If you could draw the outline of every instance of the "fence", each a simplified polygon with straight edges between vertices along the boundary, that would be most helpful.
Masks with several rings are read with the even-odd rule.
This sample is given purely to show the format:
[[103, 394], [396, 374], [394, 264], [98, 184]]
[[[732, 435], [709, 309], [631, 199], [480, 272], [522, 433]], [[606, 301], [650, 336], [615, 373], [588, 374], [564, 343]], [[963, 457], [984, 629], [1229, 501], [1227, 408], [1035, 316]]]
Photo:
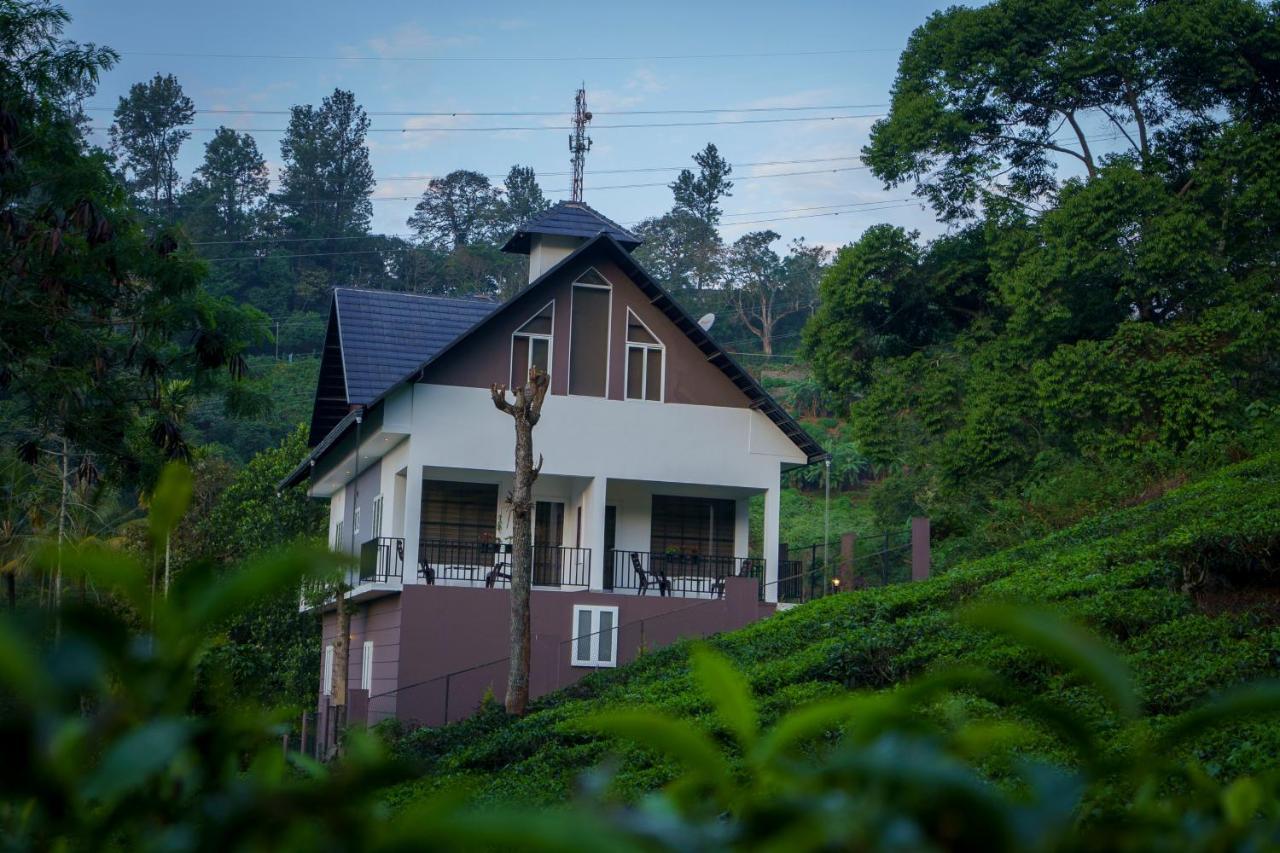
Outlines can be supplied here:
[[789, 546], [779, 565], [778, 598], [779, 603], [799, 603], [839, 592], [926, 578], [930, 572], [931, 554], [929, 538], [929, 519], [913, 517], [909, 527], [866, 535], [846, 533], [836, 540], [799, 547]]

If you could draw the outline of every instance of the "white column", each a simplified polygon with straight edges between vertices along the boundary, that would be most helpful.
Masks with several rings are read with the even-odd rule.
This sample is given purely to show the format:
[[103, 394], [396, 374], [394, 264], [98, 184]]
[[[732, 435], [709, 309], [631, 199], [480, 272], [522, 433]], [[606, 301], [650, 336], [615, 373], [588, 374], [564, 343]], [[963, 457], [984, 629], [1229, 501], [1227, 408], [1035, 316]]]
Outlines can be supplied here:
[[590, 590], [603, 590], [605, 566], [609, 556], [605, 550], [605, 531], [607, 478], [602, 476], [591, 479], [582, 494], [582, 547], [590, 548], [591, 557]]
[[776, 482], [765, 491], [763, 518], [763, 556], [766, 562], [764, 597], [766, 602], [776, 602], [778, 597], [778, 585], [779, 567], [778, 562], [780, 538], [779, 524], [780, 510], [780, 481]]
[[750, 498], [741, 498], [736, 500], [735, 507], [734, 549], [733, 555], [740, 558], [749, 556]]
[[408, 457], [407, 476], [404, 505], [395, 509], [402, 514], [405, 548], [404, 583], [419, 583], [418, 568], [418, 561], [423, 493], [423, 468], [420, 449], [421, 439], [411, 436]]

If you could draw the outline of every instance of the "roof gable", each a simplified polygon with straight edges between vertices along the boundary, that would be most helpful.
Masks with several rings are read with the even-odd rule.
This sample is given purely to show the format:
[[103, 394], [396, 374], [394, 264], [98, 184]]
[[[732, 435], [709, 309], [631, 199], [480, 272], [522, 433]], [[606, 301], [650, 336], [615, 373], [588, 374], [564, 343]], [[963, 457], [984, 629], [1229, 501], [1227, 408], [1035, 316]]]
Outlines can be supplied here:
[[495, 310], [495, 303], [478, 300], [441, 297], [385, 291], [338, 288], [334, 290], [309, 440], [314, 446], [353, 406], [371, 403], [450, 342]]
[[503, 247], [504, 252], [529, 254], [531, 246], [531, 239], [533, 234], [574, 237], [589, 239], [606, 233], [629, 251], [640, 245], [643, 240], [582, 202], [560, 202], [533, 219], [521, 225]]

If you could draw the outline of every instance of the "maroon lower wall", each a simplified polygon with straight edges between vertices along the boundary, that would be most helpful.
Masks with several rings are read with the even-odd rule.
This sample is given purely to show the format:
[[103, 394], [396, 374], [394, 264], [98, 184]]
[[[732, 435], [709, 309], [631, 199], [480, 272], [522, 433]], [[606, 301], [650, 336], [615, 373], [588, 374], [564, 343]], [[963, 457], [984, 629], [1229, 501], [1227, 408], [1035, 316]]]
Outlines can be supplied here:
[[[507, 670], [510, 603], [508, 590], [441, 586], [407, 585], [399, 596], [400, 612], [399, 672], [395, 706], [397, 717], [406, 722], [435, 726], [471, 715], [490, 691], [499, 703], [504, 699]], [[705, 636], [747, 625], [773, 612], [773, 606], [759, 603], [757, 580], [729, 578], [724, 599], [713, 600], [534, 590], [531, 596], [531, 697], [536, 697], [576, 682], [593, 668], [571, 666], [572, 613], [575, 604], [618, 606], [618, 661], [625, 665], [643, 652], [671, 644], [680, 638]]]

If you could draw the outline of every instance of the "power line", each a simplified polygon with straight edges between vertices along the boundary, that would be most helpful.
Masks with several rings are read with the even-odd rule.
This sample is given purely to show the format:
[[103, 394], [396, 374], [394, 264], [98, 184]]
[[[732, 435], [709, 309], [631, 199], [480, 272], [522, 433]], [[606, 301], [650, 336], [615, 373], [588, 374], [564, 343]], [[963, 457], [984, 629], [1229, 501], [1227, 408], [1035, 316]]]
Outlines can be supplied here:
[[[735, 113], [793, 112], [820, 110], [871, 109], [889, 107], [888, 103], [761, 107], [698, 108], [683, 108], [636, 110], [615, 110], [594, 112], [597, 116], [632, 115], [693, 115]], [[457, 110], [422, 111], [373, 111], [366, 110], [365, 114], [372, 117], [564, 117], [565, 111], [479, 111]], [[193, 111], [200, 114], [287, 116], [292, 114], [292, 109], [270, 109], [198, 108]], [[81, 108], [87, 111], [114, 112], [118, 107], [103, 105], [88, 105]]]
[[[841, 115], [747, 119], [669, 122], [631, 123], [594, 125], [592, 129], [629, 129], [695, 127], [721, 125], [745, 125], [808, 122], [822, 122], [885, 117], [887, 113], [866, 113]], [[562, 132], [572, 130], [572, 125], [509, 125], [503, 126], [469, 127], [432, 127], [368, 128], [367, 133], [457, 133], [528, 131], [551, 131]], [[288, 133], [289, 128], [227, 128], [242, 133]], [[184, 130], [194, 132], [218, 132], [222, 127], [204, 127], [186, 126]], [[109, 131], [108, 127], [94, 126], [93, 131]]]
[[507, 63], [617, 62], [632, 61], [708, 60], [717, 59], [811, 57], [897, 52], [901, 49], [884, 47], [806, 51], [741, 52], [723, 53], [630, 55], [549, 56], [542, 55], [449, 57], [445, 56], [382, 56], [260, 53], [254, 54], [215, 52], [138, 51], [120, 51], [121, 56], [252, 60], [323, 61], [370, 62], [449, 63], [479, 63], [484, 62]]

